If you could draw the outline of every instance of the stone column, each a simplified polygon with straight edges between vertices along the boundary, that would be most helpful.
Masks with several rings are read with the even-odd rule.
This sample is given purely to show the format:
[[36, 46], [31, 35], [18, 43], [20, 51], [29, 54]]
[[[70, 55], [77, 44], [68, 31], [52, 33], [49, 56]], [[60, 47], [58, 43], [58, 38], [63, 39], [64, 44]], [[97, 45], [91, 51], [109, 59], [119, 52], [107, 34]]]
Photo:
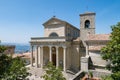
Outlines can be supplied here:
[[36, 46], [35, 51], [35, 58], [36, 68], [38, 68], [38, 46]]
[[89, 54], [89, 50], [88, 52], [89, 48], [87, 44], [86, 45], [86, 56], [90, 55]]
[[88, 61], [89, 57], [81, 57], [81, 70], [84, 71], [88, 72]]
[[41, 49], [39, 45], [38, 50], [38, 60], [39, 68], [41, 65], [41, 50], [39, 49]]
[[43, 68], [43, 46], [40, 46], [40, 50], [41, 48], [40, 53], [40, 58], [41, 68]]
[[50, 51], [49, 57], [49, 61], [52, 62], [52, 46], [49, 46], [49, 51], [50, 49], [49, 53]]
[[59, 67], [59, 54], [58, 51], [59, 53], [58, 48], [60, 47], [56, 46], [56, 67]]
[[66, 47], [62, 47], [64, 48], [63, 59], [63, 70], [66, 71]]
[[30, 59], [31, 63], [31, 67], [33, 67], [33, 46], [31, 46], [31, 58]]

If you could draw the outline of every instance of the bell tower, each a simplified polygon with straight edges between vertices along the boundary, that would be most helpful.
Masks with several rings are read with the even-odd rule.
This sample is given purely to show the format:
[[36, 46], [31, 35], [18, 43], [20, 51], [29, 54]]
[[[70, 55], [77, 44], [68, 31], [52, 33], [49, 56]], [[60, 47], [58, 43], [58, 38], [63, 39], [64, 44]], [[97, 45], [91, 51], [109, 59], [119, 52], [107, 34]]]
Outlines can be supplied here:
[[90, 34], [95, 34], [95, 15], [97, 14], [90, 12], [86, 12], [88, 13], [80, 14], [80, 40], [81, 38], [83, 42], [87, 39], [87, 35]]

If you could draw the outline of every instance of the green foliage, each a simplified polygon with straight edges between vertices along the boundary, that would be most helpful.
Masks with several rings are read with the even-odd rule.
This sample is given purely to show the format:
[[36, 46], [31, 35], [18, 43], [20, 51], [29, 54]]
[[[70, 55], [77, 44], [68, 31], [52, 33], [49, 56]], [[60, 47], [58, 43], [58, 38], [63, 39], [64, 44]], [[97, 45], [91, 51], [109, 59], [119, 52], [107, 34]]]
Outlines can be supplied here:
[[112, 74], [111, 76], [113, 79], [114, 80], [120, 80], [120, 71], [117, 72]]
[[107, 76], [103, 76], [102, 79], [103, 80], [120, 80], [120, 72], [116, 72], [118, 73], [114, 73], [112, 74]]
[[63, 75], [60, 68], [56, 68], [52, 63], [47, 63], [49, 64], [45, 67], [46, 73], [46, 74], [41, 77], [44, 78], [46, 80], [66, 80], [63, 76]]
[[[18, 57], [14, 58], [11, 57], [4, 54], [1, 54], [0, 57], [0, 80], [25, 80], [27, 76], [28, 75], [27, 70], [25, 66], [25, 64], [23, 60], [20, 60], [22, 59]], [[0, 50], [2, 52], [4, 52], [3, 47], [1, 47]]]
[[[109, 63], [106, 67], [107, 69], [112, 71], [113, 73], [111, 76], [114, 80], [120, 80], [120, 22], [117, 24], [112, 26], [111, 29], [112, 27], [112, 32], [110, 38], [111, 38], [110, 42], [105, 46], [107, 47], [102, 48], [101, 53], [102, 51], [102, 58], [107, 61], [109, 61]], [[116, 78], [114, 79], [114, 77], [118, 77]]]
[[22, 60], [20, 59], [22, 58], [17, 57], [13, 59], [12, 60], [11, 65], [9, 69], [9, 73], [6, 75], [8, 76], [7, 79], [12, 80], [25, 80], [28, 75], [27, 70], [25, 66], [25, 62]]
[[0, 56], [0, 79], [4, 77], [5, 75], [5, 73], [7, 73], [9, 69], [12, 58], [7, 56], [3, 54]]
[[6, 49], [6, 47], [5, 46], [1, 46], [0, 44], [0, 53], [3, 53]]
[[92, 78], [93, 77], [93, 73], [91, 72], [89, 72], [90, 77]]
[[104, 76], [103, 75], [102, 80], [115, 80], [110, 76]]

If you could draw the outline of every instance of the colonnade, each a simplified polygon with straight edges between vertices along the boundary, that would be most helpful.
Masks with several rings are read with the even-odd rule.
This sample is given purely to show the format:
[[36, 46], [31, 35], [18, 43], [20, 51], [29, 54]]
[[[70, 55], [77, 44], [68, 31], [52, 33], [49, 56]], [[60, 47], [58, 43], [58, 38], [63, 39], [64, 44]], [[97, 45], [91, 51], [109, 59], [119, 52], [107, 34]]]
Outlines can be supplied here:
[[[35, 67], [38, 68], [40, 67], [40, 68], [43, 68], [43, 64], [45, 64], [43, 63], [43, 55], [45, 54], [43, 52], [45, 52], [43, 51], [44, 46], [37, 46], [36, 44], [35, 46], [31, 46], [31, 65], [33, 67], [33, 64], [34, 62], [33, 62], [33, 55], [35, 55]], [[55, 47], [56, 48], [56, 67], [59, 67], [59, 46], [48, 46], [49, 47], [49, 62], [52, 62], [52, 47]], [[63, 48], [63, 71], [66, 71], [66, 46], [61, 47]], [[35, 51], [34, 51], [34, 48], [35, 48]], [[34, 52], [35, 52], [35, 53]], [[33, 53], [34, 53], [34, 54]]]

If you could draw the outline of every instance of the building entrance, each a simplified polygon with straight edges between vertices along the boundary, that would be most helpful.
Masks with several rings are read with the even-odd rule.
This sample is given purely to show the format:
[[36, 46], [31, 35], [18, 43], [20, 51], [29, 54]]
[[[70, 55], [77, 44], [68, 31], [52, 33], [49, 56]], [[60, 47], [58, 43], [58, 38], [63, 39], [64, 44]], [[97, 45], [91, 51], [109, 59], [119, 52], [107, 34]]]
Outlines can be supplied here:
[[56, 48], [54, 47], [52, 47], [52, 62], [55, 67], [56, 65]]

